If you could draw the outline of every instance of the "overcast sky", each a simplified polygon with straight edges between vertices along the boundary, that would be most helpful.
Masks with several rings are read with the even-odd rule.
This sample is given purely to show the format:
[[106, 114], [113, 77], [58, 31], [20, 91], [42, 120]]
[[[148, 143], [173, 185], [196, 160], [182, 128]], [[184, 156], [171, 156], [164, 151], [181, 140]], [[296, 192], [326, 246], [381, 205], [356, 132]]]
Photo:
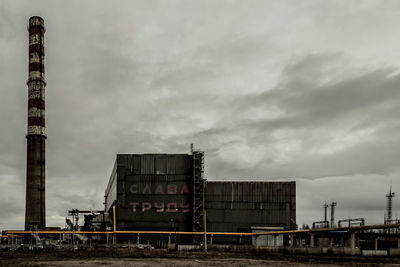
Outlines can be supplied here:
[[400, 216], [400, 37], [400, 1], [224, 1], [220, 0], [148, 1], [2, 1], [0, 6], [0, 229], [22, 229], [24, 225], [27, 111], [28, 39], [27, 24], [30, 16], [39, 15], [45, 19], [46, 81], [47, 171], [46, 186], [47, 226], [63, 226], [68, 208], [102, 209], [105, 190], [117, 153], [189, 153], [190, 142], [206, 153], [206, 178], [210, 180], [295, 180], [297, 184], [297, 221], [299, 225], [323, 219], [323, 202], [337, 201], [337, 218], [364, 217], [368, 223], [383, 223], [386, 195], [391, 182], [398, 197], [394, 197], [394, 215]]

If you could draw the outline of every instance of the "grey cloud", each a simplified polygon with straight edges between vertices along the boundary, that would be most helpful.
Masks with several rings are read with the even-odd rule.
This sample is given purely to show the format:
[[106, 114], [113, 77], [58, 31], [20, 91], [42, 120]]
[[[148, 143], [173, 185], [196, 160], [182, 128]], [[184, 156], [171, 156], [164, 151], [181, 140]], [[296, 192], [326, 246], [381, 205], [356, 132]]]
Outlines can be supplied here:
[[[400, 109], [398, 101], [399, 91], [396, 86], [399, 82], [399, 76], [391, 76], [394, 68], [363, 74], [362, 76], [323, 85], [309, 81], [307, 89], [297, 88], [293, 85], [287, 87], [286, 80], [292, 80], [291, 71], [285, 70], [281, 83], [277, 87], [259, 95], [253, 95], [235, 98], [231, 103], [223, 107], [228, 107], [222, 120], [215, 122], [216, 127], [190, 134], [183, 138], [196, 140], [204, 144], [206, 140], [223, 145], [223, 139], [232, 135], [236, 136], [236, 140], [243, 140], [255, 150], [260, 146], [277, 141], [272, 135], [280, 130], [289, 131], [288, 139], [299, 140], [302, 144], [302, 150], [291, 163], [262, 167], [262, 161], [268, 161], [269, 155], [259, 158], [260, 169], [251, 171], [258, 173], [271, 173], [274, 177], [285, 176], [320, 177], [338, 175], [352, 175], [358, 173], [383, 173], [396, 170], [398, 153], [389, 147], [397, 147], [398, 141], [396, 127], [400, 124], [393, 119]], [[310, 155], [310, 150], [330, 141], [328, 136], [320, 136], [324, 133], [328, 134], [343, 129], [350, 135], [359, 131], [371, 131], [370, 136], [366, 140], [330, 155]], [[268, 107], [269, 103], [282, 109], [282, 115], [271, 119], [237, 119], [237, 115], [254, 106]], [[315, 67], [309, 68], [309, 57], [306, 57], [305, 64], [308, 69], [305, 76], [318, 77], [319, 69]], [[243, 170], [238, 173], [235, 167], [235, 159], [232, 163], [223, 169], [228, 173], [234, 173], [244, 175], [249, 170]], [[329, 65], [329, 57], [322, 57], [325, 61], [317, 60], [319, 65]], [[392, 129], [379, 129], [388, 123], [392, 124]], [[299, 69], [302, 61], [298, 61], [295, 69]], [[171, 137], [170, 142], [181, 137]], [[350, 164], [351, 159], [359, 159], [355, 162]], [[299, 76], [299, 72], [295, 72], [295, 76]]]

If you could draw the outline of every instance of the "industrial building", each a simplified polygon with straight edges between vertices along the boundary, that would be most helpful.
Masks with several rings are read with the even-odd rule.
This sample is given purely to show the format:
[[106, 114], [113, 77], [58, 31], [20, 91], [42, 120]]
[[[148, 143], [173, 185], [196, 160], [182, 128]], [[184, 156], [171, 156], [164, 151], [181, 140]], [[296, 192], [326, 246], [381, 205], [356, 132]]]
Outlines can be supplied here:
[[[112, 214], [114, 204], [116, 213], [116, 231], [147, 231], [198, 232], [207, 231], [211, 232], [246, 233], [262, 230], [287, 230], [296, 228], [296, 193], [295, 182], [208, 182], [203, 178], [204, 160], [204, 153], [196, 151], [190, 154], [118, 154], [105, 193], [105, 211]], [[213, 243], [236, 244], [252, 244], [252, 237], [224, 236], [213, 237]], [[176, 242], [184, 244], [201, 242], [201, 237], [197, 240], [191, 236], [178, 236]], [[142, 240], [151, 238], [151, 242], [161, 243], [166, 242], [167, 236], [141, 236]]]

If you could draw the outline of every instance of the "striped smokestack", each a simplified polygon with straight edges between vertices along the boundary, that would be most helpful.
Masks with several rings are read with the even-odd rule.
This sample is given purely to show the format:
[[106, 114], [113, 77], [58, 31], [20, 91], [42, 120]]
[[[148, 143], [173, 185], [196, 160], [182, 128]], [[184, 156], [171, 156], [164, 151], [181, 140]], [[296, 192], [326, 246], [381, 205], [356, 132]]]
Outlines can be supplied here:
[[35, 16], [29, 19], [29, 24], [28, 28], [29, 34], [29, 74], [27, 83], [28, 87], [28, 122], [27, 137], [27, 166], [26, 203], [25, 226], [26, 230], [41, 228], [45, 227], [45, 147], [46, 143], [45, 126], [45, 87], [46, 85], [44, 73], [44, 35], [45, 31], [44, 22], [41, 17]]

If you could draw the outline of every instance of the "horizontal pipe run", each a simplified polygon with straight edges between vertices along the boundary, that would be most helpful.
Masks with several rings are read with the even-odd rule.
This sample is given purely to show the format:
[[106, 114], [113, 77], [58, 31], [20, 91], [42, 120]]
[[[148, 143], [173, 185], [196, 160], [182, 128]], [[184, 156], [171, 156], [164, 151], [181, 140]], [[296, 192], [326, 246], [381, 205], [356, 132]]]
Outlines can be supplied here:
[[[166, 231], [112, 231], [7, 231], [7, 233], [16, 234], [165, 234], [188, 235], [202, 235], [205, 233], [203, 232], [178, 232], [170, 231], [172, 232]], [[258, 235], [258, 233], [232, 233], [226, 232], [228, 233], [220, 232], [207, 232], [207, 235], [231, 235], [250, 236], [255, 234]]]
[[[319, 232], [342, 231], [340, 230], [354, 231], [374, 229], [378, 229], [399, 228], [400, 224], [387, 224], [385, 225], [373, 225], [352, 227], [332, 228], [311, 229], [297, 230], [272, 231], [270, 232], [244, 233], [220, 232], [207, 232], [206, 235], [222, 235], [245, 236], [275, 235], [284, 234], [311, 233]], [[5, 231], [6, 234], [164, 234], [187, 235], [203, 235], [205, 232], [188, 232], [166, 231], [102, 231]]]
[[8, 234], [4, 235], [0, 235], [0, 238], [4, 238], [15, 237], [21, 237], [19, 235], [11, 234]]

